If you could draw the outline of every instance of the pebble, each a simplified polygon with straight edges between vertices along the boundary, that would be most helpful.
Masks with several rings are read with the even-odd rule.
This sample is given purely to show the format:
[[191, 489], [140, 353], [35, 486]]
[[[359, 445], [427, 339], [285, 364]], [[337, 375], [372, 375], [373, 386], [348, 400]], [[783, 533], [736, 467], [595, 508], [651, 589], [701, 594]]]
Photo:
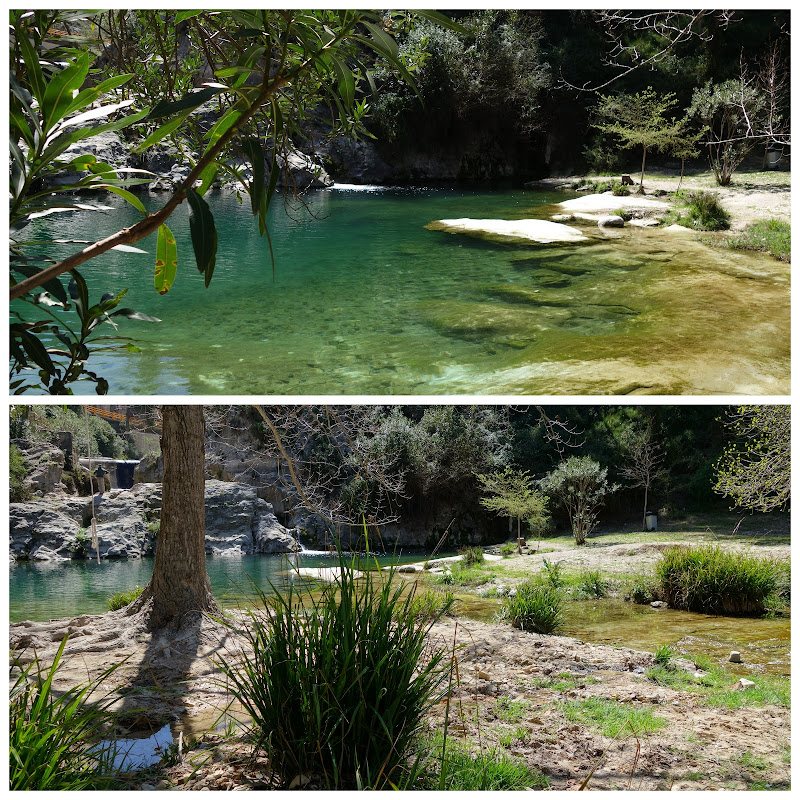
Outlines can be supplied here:
[[742, 663], [741, 653], [737, 651], [731, 651], [729, 658], [729, 663]]

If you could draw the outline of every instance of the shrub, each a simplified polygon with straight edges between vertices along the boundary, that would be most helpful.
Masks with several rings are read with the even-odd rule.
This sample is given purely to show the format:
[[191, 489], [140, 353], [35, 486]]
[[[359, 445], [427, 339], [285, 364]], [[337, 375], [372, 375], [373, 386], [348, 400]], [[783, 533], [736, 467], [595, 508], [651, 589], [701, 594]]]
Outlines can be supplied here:
[[397, 607], [397, 615], [408, 613], [418, 620], [439, 619], [442, 615], [442, 608], [446, 605], [451, 608], [455, 604], [456, 599], [452, 591], [445, 591], [429, 590], [419, 593], [414, 590], [412, 602], [407, 609], [405, 605]]
[[138, 598], [143, 591], [143, 587], [137, 585], [133, 589], [126, 591], [118, 592], [110, 596], [107, 600], [107, 606], [110, 611], [114, 611], [122, 608], [128, 605]]
[[612, 194], [615, 196], [626, 196], [630, 195], [630, 191], [626, 187], [621, 184], [615, 184], [612, 188]]
[[461, 557], [461, 564], [466, 567], [485, 562], [483, 548], [477, 547], [465, 546], [458, 549], [458, 552]]
[[657, 648], [654, 654], [654, 661], [656, 665], [665, 669], [668, 669], [672, 666], [671, 663], [672, 658], [675, 652], [674, 646], [669, 644], [664, 644]]
[[12, 658], [12, 672], [17, 674], [10, 691], [10, 790], [80, 790], [109, 788], [111, 782], [110, 767], [113, 762], [113, 748], [98, 752], [92, 745], [97, 737], [114, 718], [108, 708], [112, 699], [106, 697], [89, 706], [87, 700], [116, 667], [111, 668], [90, 682], [59, 693], [53, 692], [52, 685], [60, 664], [67, 638], [65, 636], [49, 669], [44, 670], [37, 658], [23, 666], [17, 658]]
[[10, 502], [23, 502], [31, 498], [32, 494], [29, 488], [24, 484], [24, 480], [27, 475], [28, 469], [21, 451], [16, 445], [11, 444], [9, 450]]
[[551, 633], [562, 624], [562, 610], [563, 596], [557, 588], [536, 583], [532, 581], [527, 581], [517, 587], [516, 596], [504, 599], [499, 616], [514, 626], [523, 630], [544, 634]]
[[632, 217], [631, 213], [625, 209], [618, 209], [612, 212], [614, 215], [618, 216], [626, 222], [631, 221]]
[[507, 557], [512, 555], [517, 552], [518, 546], [515, 542], [506, 542], [501, 545], [500, 552], [503, 557]]
[[67, 547], [73, 558], [78, 559], [86, 557], [88, 547], [91, 542], [91, 538], [87, 533], [86, 528], [80, 528], [72, 540], [67, 546]]
[[563, 566], [561, 562], [551, 562], [546, 559], [543, 559], [543, 567], [546, 573], [547, 580], [552, 587], [558, 589], [563, 587], [565, 583], [565, 580], [563, 576]]
[[579, 592], [586, 597], [597, 598], [603, 598], [607, 593], [609, 582], [603, 579], [600, 572], [596, 571], [586, 571], [580, 577], [577, 586]]
[[697, 546], [693, 547], [672, 547], [665, 550], [656, 568], [656, 573], [664, 599], [675, 608], [712, 614], [755, 615], [764, 613], [766, 600], [778, 587], [778, 571], [773, 561], [743, 554], [723, 551], [718, 546]]
[[727, 245], [733, 249], [759, 251], [766, 252], [780, 260], [788, 262], [791, 258], [791, 224], [782, 220], [772, 219], [759, 221], [746, 227], [743, 232], [727, 240]]
[[426, 712], [445, 695], [449, 671], [443, 650], [428, 649], [426, 661], [420, 662], [431, 625], [449, 610], [451, 603], [445, 598], [437, 613], [422, 619], [415, 614], [413, 592], [402, 597], [404, 586], [391, 587], [393, 573], [369, 572], [361, 579], [355, 578], [356, 559], [348, 560], [339, 554], [340, 577], [335, 585], [325, 586], [319, 595], [300, 595], [291, 585], [286, 595], [260, 596], [265, 609], [250, 613], [250, 625], [242, 632], [248, 644], [237, 657], [218, 662], [234, 696], [245, 707], [255, 723], [256, 745], [265, 750], [284, 783], [299, 774], [322, 773], [328, 788], [385, 787], [402, 782], [407, 762]]
[[726, 229], [730, 227], [730, 214], [720, 205], [718, 195], [712, 192], [701, 192], [688, 192], [687, 197], [688, 204], [686, 208], [687, 217], [683, 217], [679, 222], [686, 227], [691, 227], [698, 230], [705, 230], [709, 231]]

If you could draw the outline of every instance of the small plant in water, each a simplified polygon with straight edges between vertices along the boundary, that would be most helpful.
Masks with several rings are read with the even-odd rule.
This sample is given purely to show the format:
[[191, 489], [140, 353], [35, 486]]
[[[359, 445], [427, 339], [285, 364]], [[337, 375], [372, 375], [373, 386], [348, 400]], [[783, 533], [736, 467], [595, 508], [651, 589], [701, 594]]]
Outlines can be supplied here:
[[516, 596], [505, 598], [500, 610], [500, 618], [523, 630], [544, 634], [549, 634], [562, 624], [562, 609], [563, 597], [560, 591], [554, 587], [540, 584], [533, 581], [527, 581], [517, 587]]
[[609, 582], [601, 577], [601, 573], [597, 570], [583, 572], [579, 580], [578, 587], [579, 592], [586, 597], [595, 598], [602, 598], [606, 596], [608, 590]]
[[501, 545], [500, 552], [503, 557], [508, 557], [514, 555], [517, 551], [518, 547], [516, 543], [512, 542], [506, 542]]

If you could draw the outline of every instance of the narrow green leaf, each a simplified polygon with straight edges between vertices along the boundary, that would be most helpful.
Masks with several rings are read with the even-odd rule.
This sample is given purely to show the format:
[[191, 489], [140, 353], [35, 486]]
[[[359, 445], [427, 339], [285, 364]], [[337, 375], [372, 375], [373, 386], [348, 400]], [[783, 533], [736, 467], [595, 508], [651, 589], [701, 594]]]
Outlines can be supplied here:
[[142, 312], [138, 312], [131, 308], [122, 308], [108, 315], [111, 316], [122, 316], [126, 318], [143, 321], [154, 322], [161, 322], [161, 319], [148, 315]]
[[46, 85], [44, 79], [39, 60], [38, 55], [31, 44], [25, 31], [17, 29], [15, 33], [20, 46], [22, 57], [27, 69], [28, 76], [33, 94], [39, 104], [40, 108], [43, 108]]
[[186, 119], [191, 112], [191, 108], [187, 110], [155, 130], [138, 145], [132, 150], [138, 153], [159, 142], [178, 128]]
[[227, 90], [215, 87], [208, 87], [201, 90], [187, 93], [180, 100], [172, 102], [164, 100], [159, 101], [150, 112], [149, 119], [156, 119], [166, 117], [182, 111], [195, 109], [215, 96]]
[[177, 24], [188, 19], [195, 17], [203, 13], [203, 10], [187, 10], [183, 11], [179, 11], [176, 15], [175, 20], [175, 24]]
[[241, 103], [238, 103], [231, 108], [220, 118], [207, 135], [208, 141], [205, 152], [207, 152], [238, 120], [242, 115], [244, 109]]
[[201, 172], [199, 176], [200, 184], [196, 191], [199, 195], [204, 196], [214, 179], [218, 170], [218, 165], [215, 161], [207, 165]]
[[349, 108], [353, 104], [355, 92], [355, 81], [353, 73], [346, 64], [339, 59], [332, 56], [331, 61], [338, 80], [338, 90], [345, 105]]
[[443, 27], [463, 35], [472, 36], [472, 33], [455, 21], [435, 10], [412, 10], [411, 13], [435, 23]]
[[49, 82], [45, 91], [44, 104], [42, 108], [45, 130], [50, 130], [62, 119], [72, 105], [74, 96], [83, 84], [88, 73], [90, 58], [89, 52], [83, 52], [73, 63], [54, 76]]
[[35, 336], [24, 330], [20, 330], [19, 333], [24, 349], [33, 361], [50, 375], [56, 375], [56, 369], [47, 351], [41, 341]]
[[217, 246], [217, 232], [213, 215], [207, 203], [197, 192], [190, 188], [185, 192], [190, 208], [189, 221], [192, 243], [198, 270], [205, 275], [205, 286], [209, 286], [215, 265]]
[[108, 93], [130, 81], [135, 74], [131, 73], [121, 75], [112, 77], [100, 82], [95, 86], [81, 91], [74, 99], [67, 113], [70, 113], [81, 108], [87, 107], [102, 95]]
[[265, 208], [267, 211], [274, 195], [277, 183], [280, 173], [280, 167], [275, 150], [272, 151], [272, 163], [270, 173], [270, 178], [265, 200]]
[[68, 287], [69, 294], [73, 301], [77, 312], [82, 322], [84, 322], [88, 305], [88, 289], [84, 279], [76, 270], [71, 270], [71, 278]]
[[397, 43], [394, 38], [379, 27], [367, 21], [363, 21], [363, 24], [371, 33], [376, 46], [379, 50], [393, 60], [398, 58], [399, 50]]
[[168, 292], [174, 282], [177, 271], [177, 250], [174, 236], [166, 225], [161, 225], [158, 230], [157, 246], [154, 281], [155, 287], [159, 294], [164, 294]]
[[147, 212], [140, 199], [130, 192], [124, 189], [109, 183], [96, 184], [96, 188], [103, 188], [118, 195], [131, 205], [141, 212], [143, 216], [147, 216]]
[[254, 216], [258, 214], [263, 202], [266, 188], [265, 179], [264, 153], [259, 140], [253, 137], [248, 137], [242, 141], [241, 146], [251, 163], [253, 175], [251, 182], [249, 191], [251, 202], [251, 206]]

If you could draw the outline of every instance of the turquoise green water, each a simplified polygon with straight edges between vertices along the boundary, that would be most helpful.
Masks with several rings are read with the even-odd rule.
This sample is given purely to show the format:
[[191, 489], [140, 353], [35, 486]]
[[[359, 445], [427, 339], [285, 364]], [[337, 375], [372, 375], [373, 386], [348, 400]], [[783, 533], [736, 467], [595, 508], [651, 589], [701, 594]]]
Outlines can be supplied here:
[[[153, 559], [111, 561], [31, 562], [12, 563], [10, 567], [10, 620], [14, 622], [24, 620], [39, 621], [107, 612], [106, 599], [114, 593], [146, 585], [152, 575]], [[284, 556], [276, 555], [207, 558], [206, 562], [214, 596], [224, 606], [235, 606], [254, 596], [254, 585], [266, 592], [270, 592], [270, 583], [279, 588], [291, 580], [293, 567], [331, 566], [331, 558], [325, 555]], [[394, 556], [377, 556], [378, 562], [382, 567], [391, 563], [410, 563], [425, 558], [425, 554], [413, 553]], [[375, 560], [371, 558], [367, 564], [371, 567]]]
[[[178, 243], [179, 275], [170, 293], [158, 297], [153, 288], [154, 237], [139, 244], [149, 255], [110, 252], [81, 268], [94, 295], [129, 287], [124, 304], [164, 320], [157, 324], [122, 320], [119, 333], [136, 338], [141, 354], [122, 353], [95, 358], [90, 365], [109, 380], [111, 394], [338, 394], [721, 393], [778, 394], [788, 391], [789, 342], [788, 266], [763, 256], [710, 248], [695, 241], [693, 235], [629, 228], [611, 235], [586, 222], [587, 241], [569, 245], [506, 243], [426, 229], [425, 225], [440, 218], [548, 218], [565, 194], [513, 190], [488, 193], [451, 189], [353, 191], [332, 189], [309, 194], [307, 208], [284, 208], [278, 197], [270, 213], [270, 229], [276, 261], [274, 279], [266, 240], [259, 237], [247, 203], [219, 194], [209, 199], [219, 230], [219, 250], [213, 283], [207, 291], [196, 268], [188, 236], [187, 210], [180, 207], [169, 222]], [[113, 197], [100, 199], [113, 209], [104, 215], [85, 212], [49, 216], [30, 224], [31, 233], [62, 239], [97, 239], [135, 221], [137, 213]], [[65, 256], [77, 246], [65, 244], [57, 255]]]

